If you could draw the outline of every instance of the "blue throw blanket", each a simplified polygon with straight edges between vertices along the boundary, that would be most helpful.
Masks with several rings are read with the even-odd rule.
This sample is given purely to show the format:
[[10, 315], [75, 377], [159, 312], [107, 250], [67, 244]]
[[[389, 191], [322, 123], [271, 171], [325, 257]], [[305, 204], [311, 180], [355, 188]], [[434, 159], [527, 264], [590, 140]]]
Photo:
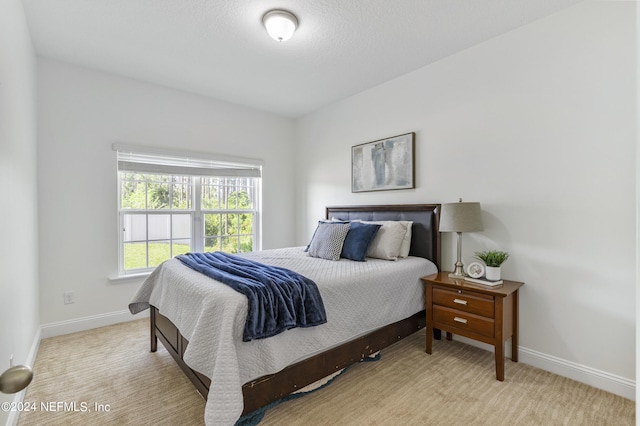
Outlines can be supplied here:
[[248, 312], [243, 335], [243, 341], [269, 337], [295, 327], [309, 327], [326, 323], [326, 315], [322, 299], [315, 282], [293, 271], [283, 268], [267, 265], [221, 252], [209, 252], [207, 253], [189, 253], [175, 257], [189, 267], [229, 286], [246, 296], [248, 300]]

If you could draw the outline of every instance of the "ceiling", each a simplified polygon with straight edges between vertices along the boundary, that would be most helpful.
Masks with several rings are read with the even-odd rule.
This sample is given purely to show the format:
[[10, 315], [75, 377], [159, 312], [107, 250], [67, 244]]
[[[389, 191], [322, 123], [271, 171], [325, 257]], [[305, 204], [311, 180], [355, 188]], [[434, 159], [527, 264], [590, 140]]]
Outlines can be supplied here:
[[[22, 0], [34, 45], [38, 55], [182, 90], [289, 117], [299, 117], [331, 103], [385, 82], [574, 4], [583, 0], [235, 0]], [[262, 14], [276, 7], [292, 11], [299, 20], [298, 30], [288, 42], [278, 43], [268, 36], [261, 23]]]

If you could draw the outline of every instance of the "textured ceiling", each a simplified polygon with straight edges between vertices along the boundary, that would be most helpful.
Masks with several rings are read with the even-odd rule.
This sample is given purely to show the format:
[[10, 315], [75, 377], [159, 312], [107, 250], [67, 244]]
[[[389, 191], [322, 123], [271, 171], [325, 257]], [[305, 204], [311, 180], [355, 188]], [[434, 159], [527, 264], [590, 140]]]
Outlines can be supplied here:
[[[576, 0], [212, 0], [22, 0], [37, 55], [43, 56], [183, 90], [290, 117], [299, 117], [326, 105], [387, 81], [581, 1]], [[299, 18], [299, 28], [289, 41], [279, 44], [267, 35], [261, 23], [262, 14], [275, 7], [292, 11]]]

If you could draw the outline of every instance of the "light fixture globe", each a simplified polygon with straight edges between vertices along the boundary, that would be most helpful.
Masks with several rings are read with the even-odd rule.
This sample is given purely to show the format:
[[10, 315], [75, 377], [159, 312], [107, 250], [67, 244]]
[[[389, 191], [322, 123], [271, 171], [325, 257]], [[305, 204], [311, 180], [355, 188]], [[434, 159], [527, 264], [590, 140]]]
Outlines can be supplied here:
[[268, 34], [275, 40], [279, 42], [285, 41], [291, 38], [297, 27], [298, 21], [295, 15], [287, 11], [281, 10], [271, 10], [264, 15], [262, 21]]

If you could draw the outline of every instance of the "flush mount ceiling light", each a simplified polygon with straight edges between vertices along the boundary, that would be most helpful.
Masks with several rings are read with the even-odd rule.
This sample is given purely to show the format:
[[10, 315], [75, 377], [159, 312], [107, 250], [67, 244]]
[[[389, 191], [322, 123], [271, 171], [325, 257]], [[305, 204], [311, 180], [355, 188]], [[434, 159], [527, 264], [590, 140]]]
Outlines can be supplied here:
[[298, 21], [296, 17], [290, 12], [282, 10], [271, 10], [264, 15], [262, 20], [268, 34], [275, 40], [279, 42], [285, 41], [291, 38], [297, 27]]

